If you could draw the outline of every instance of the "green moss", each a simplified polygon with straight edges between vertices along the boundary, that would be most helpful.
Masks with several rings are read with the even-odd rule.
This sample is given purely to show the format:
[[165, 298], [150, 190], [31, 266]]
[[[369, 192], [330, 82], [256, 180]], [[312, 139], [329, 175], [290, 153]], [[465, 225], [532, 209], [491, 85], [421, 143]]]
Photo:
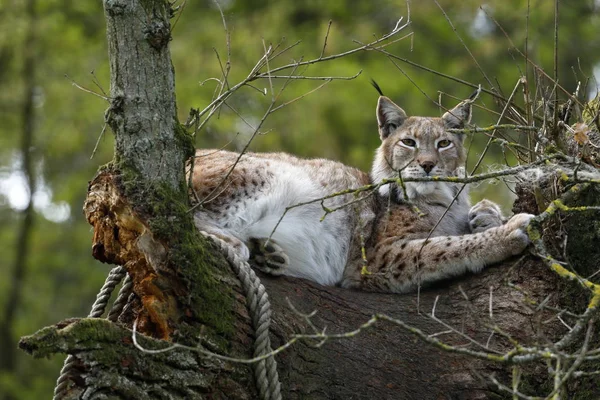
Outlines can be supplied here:
[[[58, 338], [58, 334], [55, 326], [50, 326], [41, 329], [34, 333], [34, 334], [22, 337], [19, 342], [19, 348], [34, 356], [36, 358], [42, 358], [49, 357], [57, 352], [57, 348], [55, 344]], [[64, 348], [60, 347], [62, 351]]]
[[564, 171], [560, 170], [559, 173], [560, 171], [560, 177], [561, 181], [566, 182], [570, 179], [569, 178], [568, 176]]
[[530, 224], [527, 228], [527, 234], [530, 240], [535, 242], [536, 241], [541, 239], [541, 234], [539, 230], [540, 229], [535, 228]]
[[[222, 264], [222, 260], [215, 259], [207, 241], [198, 232], [194, 225], [187, 198], [181, 199], [181, 192], [175, 193], [165, 185], [154, 189], [152, 197], [145, 192], [146, 200], [151, 208], [150, 228], [157, 239], [168, 244], [169, 252], [169, 260], [178, 270], [179, 275], [187, 285], [190, 296], [189, 305], [196, 306], [190, 308], [195, 318], [199, 320], [209, 328], [213, 328], [218, 336], [228, 336], [233, 333], [233, 319], [231, 310], [233, 306], [231, 288], [217, 281], [213, 265]], [[197, 308], [201, 305], [202, 309]]]
[[[41, 329], [33, 334], [22, 338], [18, 345], [24, 350], [31, 354], [36, 358], [47, 357], [60, 352], [66, 353], [68, 350], [90, 348], [96, 347], [99, 342], [120, 343], [123, 338], [123, 331], [115, 324], [104, 319], [88, 318], [84, 318], [70, 323], [64, 327], [54, 325]], [[110, 347], [105, 347], [101, 353], [103, 358], [99, 361], [110, 361], [119, 358], [112, 352]]]
[[175, 124], [175, 137], [178, 142], [180, 147], [184, 150], [185, 156], [187, 158], [193, 157], [195, 154], [195, 149], [193, 136], [190, 134], [184, 126], [176, 121]]
[[[72, 326], [73, 331], [69, 332], [67, 328], [62, 336], [73, 343], [68, 348], [95, 348], [98, 343], [122, 343], [124, 338], [122, 328], [104, 319], [87, 318], [80, 320]], [[94, 358], [102, 365], [110, 365], [121, 361], [120, 346], [103, 346], [101, 351], [96, 352]]]
[[546, 208], [545, 212], [550, 216], [554, 215], [556, 213], [557, 209], [557, 204], [561, 203], [559, 202], [561, 201], [555, 200]]
[[[549, 144], [544, 150], [544, 154], [547, 155], [555, 154], [555, 153], [559, 152], [559, 149], [553, 144]], [[549, 160], [545, 162], [547, 163], [545, 164], [551, 164]]]

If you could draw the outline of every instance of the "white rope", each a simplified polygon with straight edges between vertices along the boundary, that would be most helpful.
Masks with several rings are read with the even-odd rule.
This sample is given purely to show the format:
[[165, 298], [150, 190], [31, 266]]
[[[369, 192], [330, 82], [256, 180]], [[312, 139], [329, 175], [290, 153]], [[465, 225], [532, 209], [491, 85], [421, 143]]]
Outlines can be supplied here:
[[133, 281], [128, 273], [118, 294], [118, 295], [109, 312], [107, 318], [109, 321], [116, 322], [118, 318], [121, 314], [126, 304], [128, 303], [133, 292]]
[[[246, 295], [247, 303], [255, 332], [254, 357], [262, 356], [272, 352], [269, 335], [271, 312], [270, 304], [266, 290], [255, 273], [246, 261], [241, 259], [231, 246], [216, 236], [200, 231], [203, 235], [213, 240], [226, 257], [239, 279]], [[259, 391], [260, 398], [264, 400], [281, 400], [281, 389], [277, 369], [277, 364], [273, 356], [254, 364], [255, 381]]]
[[[111, 270], [95, 300], [92, 309], [88, 315], [89, 318], [98, 318], [103, 315], [111, 295], [115, 288], [123, 279], [128, 272], [121, 266], [117, 266]], [[57, 381], [54, 393], [53, 400], [59, 400], [63, 398], [67, 391], [76, 362], [75, 356], [69, 355], [66, 359]], [[127, 280], [126, 283], [121, 289], [119, 293], [119, 297], [115, 303], [118, 308], [121, 303], [117, 303], [122, 294], [125, 296], [124, 288], [126, 290]], [[130, 284], [128, 290], [132, 290]], [[121, 311], [124, 304], [124, 302], [121, 306]], [[113, 313], [112, 309], [109, 317]], [[117, 318], [120, 313], [119, 311]]]

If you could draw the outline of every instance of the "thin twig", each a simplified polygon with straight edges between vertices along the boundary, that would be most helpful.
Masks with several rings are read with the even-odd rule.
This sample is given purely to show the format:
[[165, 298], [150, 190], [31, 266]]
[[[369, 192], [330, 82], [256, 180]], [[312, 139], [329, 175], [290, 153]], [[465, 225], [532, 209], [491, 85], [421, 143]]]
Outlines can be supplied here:
[[328, 36], [329, 38], [330, 29], [332, 24], [332, 20], [329, 20], [326, 34], [324, 39], [324, 43], [322, 49], [321, 54], [319, 58], [323, 58], [327, 46]]

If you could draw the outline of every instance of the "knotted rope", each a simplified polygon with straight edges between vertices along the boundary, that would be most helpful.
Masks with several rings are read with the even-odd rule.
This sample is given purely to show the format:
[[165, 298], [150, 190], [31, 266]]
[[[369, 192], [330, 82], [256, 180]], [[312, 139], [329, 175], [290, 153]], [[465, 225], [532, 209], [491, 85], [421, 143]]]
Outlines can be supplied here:
[[[271, 312], [270, 304], [266, 290], [250, 265], [238, 255], [232, 247], [220, 238], [202, 231], [203, 235], [211, 239], [219, 248], [226, 257], [241, 283], [245, 294], [256, 337], [254, 345], [254, 357], [262, 356], [272, 352], [269, 335]], [[254, 364], [255, 380], [262, 400], [281, 400], [281, 391], [276, 362], [273, 355]]]

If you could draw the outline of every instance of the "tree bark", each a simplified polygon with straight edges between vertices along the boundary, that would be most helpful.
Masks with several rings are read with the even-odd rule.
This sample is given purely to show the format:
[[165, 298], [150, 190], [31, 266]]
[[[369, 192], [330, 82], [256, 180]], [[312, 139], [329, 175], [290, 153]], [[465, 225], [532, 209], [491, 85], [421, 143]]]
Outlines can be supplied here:
[[[107, 23], [107, 33], [111, 73], [111, 105], [107, 113], [107, 122], [115, 134], [115, 156], [113, 162], [103, 169], [90, 185], [88, 198], [84, 207], [89, 221], [95, 228], [93, 254], [99, 260], [125, 266], [134, 281], [134, 289], [144, 307], [138, 317], [141, 332], [164, 339], [169, 338], [180, 328], [183, 310], [199, 322], [213, 324], [216, 331], [231, 331], [231, 326], [216, 326], [223, 321], [232, 304], [232, 294], [214, 290], [215, 282], [221, 275], [215, 266], [220, 262], [208, 257], [206, 262], [198, 262], [207, 251], [206, 244], [194, 230], [189, 205], [184, 168], [185, 163], [194, 151], [191, 138], [177, 122], [174, 77], [168, 45], [171, 38], [169, 19], [172, 13], [168, 2], [160, 0], [134, 1], [106, 0], [104, 4]], [[190, 291], [201, 286], [205, 292], [197, 298], [190, 299]]]
[[[314, 283], [287, 278], [279, 279], [263, 277], [274, 306], [274, 345], [289, 339], [292, 333], [306, 332], [310, 329], [288, 308], [286, 298], [300, 311], [306, 313], [318, 310], [313, 322], [320, 328], [327, 327], [326, 333], [351, 332], [376, 314], [384, 314], [396, 318], [428, 335], [447, 332], [437, 337], [450, 345], [477, 348], [464, 337], [448, 332], [448, 328], [430, 318], [434, 303], [437, 317], [458, 331], [494, 349], [506, 349], [507, 343], [498, 335], [490, 337], [492, 331], [483, 324], [487, 321], [490, 292], [493, 297], [494, 321], [524, 345], [539, 337], [538, 315], [525, 308], [522, 297], [506, 286], [507, 281], [523, 286], [536, 298], [545, 296], [556, 288], [556, 280], [549, 277], [545, 267], [530, 260], [517, 263], [514, 259], [513, 266], [509, 263], [493, 267], [478, 275], [455, 280], [448, 286], [423, 290], [420, 294], [388, 295], [321, 287]], [[503, 397], [488, 379], [492, 373], [505, 383], [510, 381], [503, 365], [449, 352], [420, 340], [410, 331], [384, 320], [352, 338], [333, 340], [318, 348], [311, 347], [310, 342], [302, 342], [277, 358], [284, 399], [484, 399]], [[543, 328], [547, 335], [551, 329]]]
[[[489, 313], [490, 294], [493, 300], [493, 321], [523, 346], [530, 345], [542, 338], [555, 339], [567, 331], [557, 323], [543, 324], [550, 314], [537, 312], [527, 305], [532, 298], [540, 301], [550, 293], [556, 293], [560, 281], [543, 265], [528, 258], [522, 261], [491, 267], [480, 275], [466, 277], [417, 294], [395, 295], [368, 293], [320, 285], [299, 279], [261, 276], [270, 296], [274, 313], [271, 335], [274, 347], [286, 343], [294, 334], [312, 332], [307, 323], [289, 308], [288, 301], [300, 312], [318, 311], [312, 322], [329, 333], [350, 332], [376, 314], [387, 314], [428, 335], [446, 332], [438, 337], [449, 345], [476, 349], [471, 340], [504, 352], [511, 344], [484, 324]], [[329, 341], [320, 347], [314, 347], [315, 341], [302, 341], [277, 356], [283, 399], [484, 399], [505, 397], [489, 382], [490, 375], [506, 383], [511, 382], [507, 365], [449, 352], [420, 340], [412, 332], [394, 324], [383, 321], [353, 337]], [[39, 357], [59, 352], [75, 353], [80, 361], [79, 373], [85, 378], [69, 398], [77, 398], [87, 390], [129, 399], [153, 398], [159, 398], [166, 393], [175, 398], [255, 398], [249, 373], [231, 372], [235, 365], [224, 368], [222, 364], [190, 351], [178, 349], [156, 355], [144, 354], [132, 346], [131, 330], [104, 320], [82, 319], [63, 323], [43, 330], [21, 342], [21, 347]], [[252, 347], [252, 331], [240, 295], [237, 302], [235, 347]], [[549, 383], [544, 378], [545, 365], [541, 362], [528, 367], [531, 373], [529, 387], [535, 393]], [[437, 318], [471, 339], [453, 333], [429, 316], [435, 303]], [[143, 348], [164, 348], [166, 344], [139, 337]], [[230, 350], [228, 354], [248, 358], [249, 354]], [[523, 292], [507, 287], [507, 282], [518, 285]]]

